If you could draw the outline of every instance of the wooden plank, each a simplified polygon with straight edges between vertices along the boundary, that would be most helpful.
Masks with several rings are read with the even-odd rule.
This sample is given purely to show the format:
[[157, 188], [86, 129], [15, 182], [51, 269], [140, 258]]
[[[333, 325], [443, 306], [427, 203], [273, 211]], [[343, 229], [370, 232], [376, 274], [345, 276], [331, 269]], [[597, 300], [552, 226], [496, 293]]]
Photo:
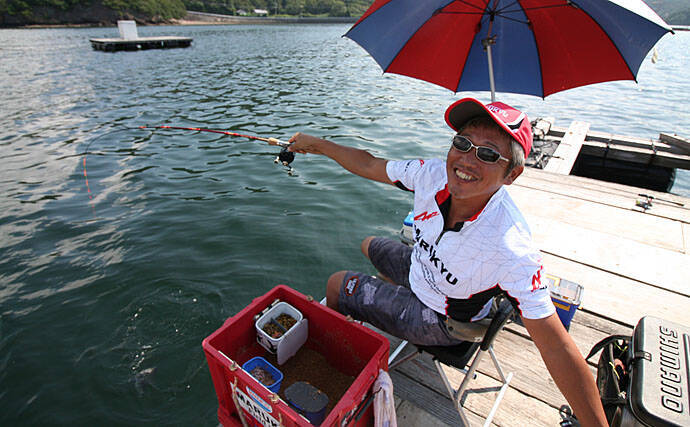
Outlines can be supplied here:
[[676, 134], [672, 134], [674, 135], [664, 133], [660, 133], [659, 140], [670, 145], [678, 148], [686, 153], [690, 153], [690, 140], [681, 137]]
[[583, 298], [581, 308], [590, 312], [612, 319], [629, 326], [635, 326], [640, 318], [647, 315], [652, 315], [682, 324], [690, 324], [690, 299], [668, 291], [650, 286], [642, 283], [550, 254], [544, 254], [543, 262], [547, 271], [566, 279], [581, 284], [584, 288]]
[[544, 170], [551, 172], [567, 175], [570, 173], [579, 153], [590, 126], [589, 122], [573, 121], [569, 127], [568, 130], [560, 142], [553, 156], [547, 164]]
[[[589, 130], [585, 142], [600, 142], [608, 144], [612, 146], [643, 148], [650, 148], [654, 146], [660, 151], [669, 152], [673, 152], [673, 147], [665, 141], [654, 140], [650, 138], [643, 138], [639, 137], [618, 135], [611, 133], [593, 130]], [[567, 128], [552, 126], [548, 135], [557, 139], [563, 137], [567, 131]]]
[[592, 345], [608, 335], [621, 334], [631, 334], [633, 329], [631, 326], [625, 325], [583, 310], [577, 310], [572, 320], [571, 324], [570, 335], [581, 341], [582, 347], [578, 346], [584, 349], [590, 349]]
[[[628, 335], [632, 335], [633, 327], [621, 325], [612, 321], [578, 309], [570, 324], [569, 333], [584, 358], [585, 358], [593, 346], [601, 340], [611, 335], [617, 334]], [[527, 330], [521, 325], [512, 321], [506, 326], [506, 330], [519, 334], [525, 337], [529, 336]], [[591, 366], [596, 366], [598, 356], [594, 356], [589, 362]]]
[[690, 255], [690, 224], [683, 224], [682, 231], [683, 231], [684, 245], [684, 253]]
[[560, 222], [578, 226], [586, 229], [609, 234], [616, 236], [623, 235], [632, 240], [683, 253], [682, 223], [650, 215], [627, 209], [622, 209], [609, 205], [591, 202], [566, 195], [526, 187], [514, 186], [508, 190], [515, 202], [526, 217], [542, 217], [556, 219]]
[[[410, 402], [435, 418], [447, 425], [460, 425], [461, 421], [458, 413], [448, 397], [424, 386], [419, 382], [396, 370], [389, 372], [394, 385], [394, 394], [403, 400]], [[474, 425], [480, 425], [484, 422], [481, 417], [469, 411], [465, 411], [469, 421]]]
[[[561, 420], [557, 408], [532, 397], [513, 387], [508, 386], [503, 399], [500, 403], [491, 424], [503, 426], [557, 426]], [[463, 407], [486, 418], [490, 412], [501, 387], [501, 382], [480, 372], [472, 381], [468, 390], [465, 394]], [[444, 371], [452, 385], [458, 388], [464, 377], [463, 373], [451, 367], [444, 366]], [[513, 375], [521, 375], [518, 371]]]
[[[539, 170], [527, 168], [509, 189], [523, 187], [545, 191], [570, 197], [576, 199], [592, 201], [597, 203], [645, 213], [645, 214], [677, 220], [686, 223], [690, 223], [690, 199], [680, 196], [627, 186], [621, 184], [605, 182], [583, 177], [559, 175]], [[650, 195], [656, 198], [651, 209], [644, 211], [636, 206], [636, 201], [643, 198], [640, 194]]]
[[[402, 426], [420, 426], [439, 427], [453, 425], [438, 418], [434, 415], [437, 408], [428, 408], [431, 412], [418, 406], [413, 402], [406, 400], [401, 400], [401, 404], [396, 409], [396, 413], [397, 425]], [[481, 418], [477, 416], [474, 424], [479, 425], [483, 424]]]
[[[687, 282], [690, 275], [690, 255], [644, 244], [619, 235], [600, 232], [542, 217], [526, 212], [525, 216], [531, 226], [534, 242], [541, 251], [647, 284], [671, 291], [686, 297], [690, 296], [690, 287]], [[633, 228], [634, 223], [628, 225]]]
[[653, 195], [660, 198], [665, 198], [675, 203], [674, 206], [679, 206], [689, 210], [688, 203], [690, 198], [663, 192], [656, 191], [613, 182], [602, 181], [596, 179], [571, 175], [566, 176], [548, 172], [544, 170], [532, 168], [526, 168], [519, 179], [525, 176], [536, 179], [545, 181], [557, 186], [581, 186], [586, 189], [630, 197], [634, 198], [642, 192]]

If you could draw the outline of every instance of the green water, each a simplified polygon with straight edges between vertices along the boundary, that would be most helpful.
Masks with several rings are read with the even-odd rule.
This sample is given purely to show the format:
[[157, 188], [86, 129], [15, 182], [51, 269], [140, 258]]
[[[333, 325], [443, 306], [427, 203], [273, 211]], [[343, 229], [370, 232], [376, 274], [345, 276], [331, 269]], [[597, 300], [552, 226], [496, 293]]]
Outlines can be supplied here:
[[[389, 158], [444, 156], [452, 132], [443, 123], [443, 109], [461, 95], [403, 77], [382, 74], [371, 58], [352, 42], [341, 37], [348, 25], [308, 25], [296, 26], [139, 27], [140, 35], [176, 35], [194, 37], [192, 48], [107, 54], [91, 50], [88, 38], [115, 36], [114, 28], [84, 29], [0, 30], [0, 119], [0, 158], [3, 164], [0, 191], [0, 425], [70, 424], [91, 425], [215, 425], [217, 403], [200, 342], [254, 298], [282, 282], [320, 299], [326, 279], [333, 271], [348, 268], [370, 271], [358, 249], [361, 239], [370, 234], [395, 235], [412, 201], [407, 193], [349, 175], [326, 158], [298, 155], [294, 176], [272, 162], [277, 150], [257, 142], [207, 133], [135, 129], [142, 125], [195, 126], [288, 139], [295, 131], [306, 131]], [[645, 60], [638, 82], [614, 82], [554, 95], [546, 100], [510, 94], [502, 99], [526, 110], [531, 117], [554, 116], [561, 127], [576, 119], [590, 121], [595, 130], [650, 137], [663, 130], [690, 136], [688, 32], [660, 42], [661, 61], [655, 65]], [[673, 191], [690, 196], [690, 179], [681, 172]], [[487, 93], [471, 94], [487, 101]], [[83, 173], [85, 156], [88, 186]]]

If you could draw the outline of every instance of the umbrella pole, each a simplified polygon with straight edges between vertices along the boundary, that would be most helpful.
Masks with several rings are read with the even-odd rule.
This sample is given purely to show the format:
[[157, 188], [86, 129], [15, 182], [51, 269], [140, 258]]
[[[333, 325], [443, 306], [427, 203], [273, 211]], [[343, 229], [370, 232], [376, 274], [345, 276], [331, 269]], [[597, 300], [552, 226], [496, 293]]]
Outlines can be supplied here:
[[488, 42], [486, 48], [488, 62], [489, 74], [489, 78], [491, 93], [491, 103], [495, 102], [495, 86], [493, 68], [491, 49], [491, 40], [487, 38]]
[[482, 42], [484, 48], [487, 53], [488, 64], [489, 72], [489, 80], [491, 92], [491, 103], [495, 102], [495, 86], [493, 65], [492, 58], [492, 52], [491, 47], [496, 41], [496, 35], [492, 36], [491, 35], [493, 25], [496, 11], [497, 10], [498, 0], [494, 0], [491, 13], [489, 15], [489, 22], [488, 27], [487, 36]]

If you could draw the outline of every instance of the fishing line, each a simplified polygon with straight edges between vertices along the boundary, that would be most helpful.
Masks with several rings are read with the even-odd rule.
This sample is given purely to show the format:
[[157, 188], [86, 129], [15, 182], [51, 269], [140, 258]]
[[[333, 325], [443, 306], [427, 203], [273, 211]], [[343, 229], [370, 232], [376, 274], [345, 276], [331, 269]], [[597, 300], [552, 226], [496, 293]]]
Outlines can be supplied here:
[[292, 169], [290, 166], [295, 157], [294, 153], [286, 150], [290, 143], [271, 137], [262, 137], [220, 130], [200, 128], [173, 126], [164, 125], [154, 126], [150, 126], [147, 125], [138, 127], [141, 129], [162, 129], [185, 130], [203, 132], [215, 133], [230, 136], [246, 138], [252, 140], [257, 140], [266, 142], [270, 145], [280, 146], [282, 149], [274, 161], [274, 163], [279, 163], [288, 168], [288, 171], [291, 175]]
[[94, 138], [88, 143], [84, 152], [82, 164], [83, 169], [83, 173], [88, 194], [89, 200], [93, 200], [93, 197], [90, 188], [87, 171], [86, 159], [89, 153], [89, 150], [92, 144], [99, 139], [112, 134], [125, 131], [133, 130], [137, 130], [139, 128], [129, 127], [124, 127], [119, 129], [109, 131]]
[[87, 145], [83, 155], [82, 167], [89, 200], [93, 201], [93, 196], [89, 185], [86, 159], [92, 144], [101, 138], [115, 133], [133, 130], [154, 130], [161, 129], [182, 130], [213, 133], [236, 137], [244, 138], [266, 142], [270, 145], [282, 147], [280, 152], [275, 159], [274, 163], [281, 164], [287, 168], [289, 175], [293, 175], [293, 170], [290, 165], [294, 160], [295, 154], [287, 150], [290, 143], [271, 137], [262, 137], [221, 130], [163, 125], [153, 126], [144, 125], [136, 127], [125, 127], [109, 131], [92, 139]]

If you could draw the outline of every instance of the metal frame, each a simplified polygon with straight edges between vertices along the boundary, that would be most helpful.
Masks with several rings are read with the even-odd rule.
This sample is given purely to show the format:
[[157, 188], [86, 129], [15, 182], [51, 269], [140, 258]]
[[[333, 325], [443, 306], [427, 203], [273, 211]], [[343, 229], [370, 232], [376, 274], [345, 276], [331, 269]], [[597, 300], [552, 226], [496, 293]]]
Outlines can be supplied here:
[[[476, 379], [476, 370], [486, 353], [490, 355], [495, 368], [499, 375], [502, 385], [491, 409], [484, 422], [484, 427], [490, 426], [494, 416], [509, 386], [513, 373], [504, 374], [493, 348], [493, 341], [495, 337], [503, 328], [512, 313], [512, 307], [503, 307], [488, 328], [481, 345], [474, 351], [476, 351], [468, 368], [449, 365], [454, 369], [458, 370], [465, 375], [458, 389], [453, 388], [438, 358], [432, 354], [435, 367], [444, 384], [464, 426], [470, 425], [461, 402], [462, 397], [472, 379]], [[415, 358], [425, 352], [423, 348], [419, 348], [396, 361], [396, 359], [408, 342], [403, 340], [389, 358], [389, 370], [392, 370], [406, 362]]]

